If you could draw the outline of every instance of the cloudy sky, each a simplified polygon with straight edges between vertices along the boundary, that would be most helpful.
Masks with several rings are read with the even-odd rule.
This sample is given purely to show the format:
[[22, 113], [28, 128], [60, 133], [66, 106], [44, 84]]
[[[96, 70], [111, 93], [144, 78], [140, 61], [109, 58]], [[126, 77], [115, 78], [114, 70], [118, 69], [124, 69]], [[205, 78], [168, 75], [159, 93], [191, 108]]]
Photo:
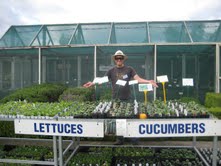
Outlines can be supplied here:
[[0, 39], [11, 25], [24, 25], [47, 24], [80, 23], [118, 22], [126, 22], [149, 21], [169, 21], [192, 20], [214, 20], [221, 19], [221, 0], [0, 0]]

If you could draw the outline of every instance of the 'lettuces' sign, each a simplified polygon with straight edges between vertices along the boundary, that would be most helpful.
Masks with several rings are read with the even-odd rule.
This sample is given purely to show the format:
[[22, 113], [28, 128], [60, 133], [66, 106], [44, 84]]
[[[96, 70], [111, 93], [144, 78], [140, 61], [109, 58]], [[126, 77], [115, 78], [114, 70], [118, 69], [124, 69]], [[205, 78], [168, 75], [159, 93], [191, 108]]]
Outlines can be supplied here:
[[16, 119], [14, 120], [15, 126], [15, 133], [18, 134], [22, 134], [43, 135], [63, 136], [84, 137], [103, 137], [104, 135], [104, 129], [103, 120], [95, 120], [97, 121], [90, 119], [77, 119], [69, 121], [65, 121], [45, 120], [41, 120], [21, 119]]

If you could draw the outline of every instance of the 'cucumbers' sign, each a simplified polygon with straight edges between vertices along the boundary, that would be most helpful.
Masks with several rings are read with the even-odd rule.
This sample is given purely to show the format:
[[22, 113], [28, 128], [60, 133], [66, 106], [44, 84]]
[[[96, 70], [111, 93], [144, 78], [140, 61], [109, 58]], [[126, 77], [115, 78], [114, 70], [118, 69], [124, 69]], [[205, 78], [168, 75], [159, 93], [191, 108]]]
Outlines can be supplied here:
[[18, 134], [24, 134], [41, 135], [45, 135], [64, 136], [85, 137], [103, 137], [104, 135], [104, 125], [102, 120], [98, 120], [80, 119], [65, 121], [44, 120], [40, 120], [22, 119], [15, 119], [14, 123], [15, 125], [15, 133]]
[[163, 120], [154, 119], [150, 120], [127, 120], [126, 129], [126, 133], [125, 137], [186, 137], [191, 136], [189, 137], [196, 136], [219, 136], [221, 135], [220, 124], [221, 126], [221, 121], [217, 120], [203, 119], [171, 119]]

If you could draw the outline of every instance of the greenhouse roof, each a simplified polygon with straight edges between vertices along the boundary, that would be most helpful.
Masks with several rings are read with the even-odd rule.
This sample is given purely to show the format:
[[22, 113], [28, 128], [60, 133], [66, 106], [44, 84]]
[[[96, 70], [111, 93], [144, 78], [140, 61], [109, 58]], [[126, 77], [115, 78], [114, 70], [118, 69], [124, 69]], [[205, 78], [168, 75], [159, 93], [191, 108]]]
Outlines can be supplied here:
[[136, 44], [143, 43], [147, 44], [168, 43], [178, 43], [217, 42], [221, 42], [221, 20], [208, 20], [206, 21], [192, 21], [148, 22], [135, 22], [93, 23], [66, 24], [44, 25], [33, 25], [15, 26], [11, 26], [8, 30], [2, 37], [0, 40], [0, 48], [20, 47], [47, 46], [55, 46], [78, 45], [120, 44]]

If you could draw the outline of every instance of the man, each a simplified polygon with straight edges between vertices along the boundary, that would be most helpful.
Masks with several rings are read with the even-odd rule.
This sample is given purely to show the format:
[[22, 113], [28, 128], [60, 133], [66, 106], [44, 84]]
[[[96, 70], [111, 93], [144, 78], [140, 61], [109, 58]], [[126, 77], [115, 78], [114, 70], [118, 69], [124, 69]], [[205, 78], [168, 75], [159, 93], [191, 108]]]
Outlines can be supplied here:
[[[128, 100], [130, 99], [130, 88], [128, 82], [131, 80], [137, 80], [139, 84], [140, 83], [149, 83], [153, 85], [154, 87], [158, 87], [158, 86], [155, 81], [151, 80], [147, 80], [140, 77], [139, 76], [133, 68], [124, 64], [125, 60], [129, 59], [128, 58], [121, 50], [118, 50], [112, 57], [116, 65], [116, 66], [107, 71], [106, 75], [111, 82], [112, 84], [112, 93], [113, 99]], [[126, 85], [124, 86], [120, 86], [116, 85], [117, 80], [122, 80], [127, 81]], [[94, 83], [93, 82], [89, 82], [83, 85], [85, 87], [90, 87], [94, 85]]]
[[[131, 96], [130, 93], [131, 93], [129, 83], [127, 83], [131, 80], [137, 80], [139, 84], [140, 83], [149, 83], [153, 85], [154, 87], [158, 87], [155, 81], [151, 80], [147, 80], [140, 77], [139, 76], [133, 68], [129, 66], [127, 66], [123, 63], [129, 58], [120, 50], [118, 50], [112, 57], [116, 65], [114, 67], [107, 71], [106, 75], [111, 82], [112, 84], [112, 98], [115, 99], [119, 99], [122, 101], [129, 101]], [[120, 86], [116, 85], [116, 82], [119, 80], [123, 80], [127, 82], [125, 86]], [[117, 137], [117, 142], [114, 144], [118, 145], [123, 144], [123, 137]], [[83, 85], [85, 87], [90, 87], [94, 85], [94, 83], [93, 82], [89, 82]], [[137, 143], [137, 139], [133, 139], [133, 141], [136, 145]]]

